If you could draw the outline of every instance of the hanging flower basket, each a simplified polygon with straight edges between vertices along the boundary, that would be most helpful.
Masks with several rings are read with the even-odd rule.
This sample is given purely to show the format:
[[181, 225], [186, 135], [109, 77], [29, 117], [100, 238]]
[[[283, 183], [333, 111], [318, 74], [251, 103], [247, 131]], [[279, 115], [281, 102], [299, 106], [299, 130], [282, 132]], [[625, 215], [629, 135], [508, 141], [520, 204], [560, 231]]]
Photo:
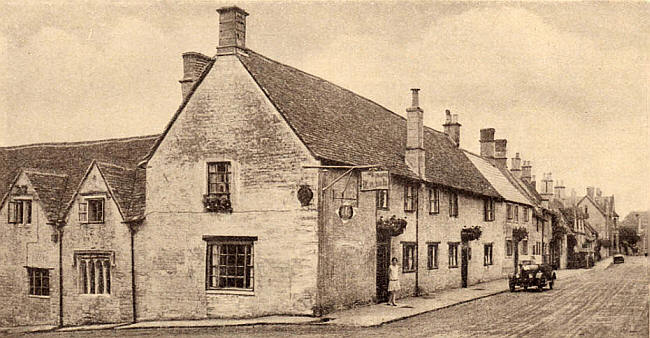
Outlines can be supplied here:
[[463, 228], [461, 231], [461, 240], [464, 242], [468, 241], [477, 240], [479, 239], [482, 233], [480, 226], [473, 226], [475, 227]]
[[204, 194], [203, 197], [203, 203], [206, 210], [210, 212], [231, 213], [232, 209], [231, 202], [227, 196], [221, 196], [214, 194]]
[[518, 227], [520, 228], [513, 228], [512, 231], [512, 238], [514, 242], [519, 242], [524, 239], [528, 237], [528, 233], [527, 229], [523, 227]]
[[377, 229], [380, 230], [388, 231], [391, 236], [397, 236], [402, 234], [406, 228], [407, 222], [405, 219], [396, 218], [394, 214], [390, 219], [385, 220], [381, 216], [377, 222]]

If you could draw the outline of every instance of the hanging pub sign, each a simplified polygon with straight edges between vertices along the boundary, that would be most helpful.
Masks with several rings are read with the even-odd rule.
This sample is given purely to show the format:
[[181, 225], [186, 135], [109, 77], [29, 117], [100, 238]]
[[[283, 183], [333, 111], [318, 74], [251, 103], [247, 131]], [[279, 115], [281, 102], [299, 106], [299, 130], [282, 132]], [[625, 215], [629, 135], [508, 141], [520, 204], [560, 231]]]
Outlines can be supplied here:
[[367, 171], [361, 171], [361, 184], [360, 191], [379, 190], [389, 190], [390, 177], [388, 171], [369, 170]]

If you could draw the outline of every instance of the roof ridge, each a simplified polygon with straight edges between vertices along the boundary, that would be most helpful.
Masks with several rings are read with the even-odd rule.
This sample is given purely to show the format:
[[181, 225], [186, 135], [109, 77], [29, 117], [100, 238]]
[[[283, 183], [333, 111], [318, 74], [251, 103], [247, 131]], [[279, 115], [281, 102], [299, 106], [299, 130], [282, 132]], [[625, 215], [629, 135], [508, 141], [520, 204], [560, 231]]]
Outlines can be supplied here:
[[95, 160], [95, 163], [99, 165], [111, 166], [114, 167], [119, 168], [125, 170], [134, 170], [118, 165], [108, 162]]
[[[361, 98], [383, 109], [404, 120], [407, 118], [398, 114], [373, 100], [354, 92], [353, 91], [335, 83], [313, 74], [307, 73], [307, 72], [297, 68], [281, 62], [277, 61], [266, 56], [249, 49], [248, 51], [254, 54], [271, 62], [273, 62], [294, 70], [321, 81], [326, 82], [343, 90]], [[441, 132], [427, 126], [423, 127], [428, 128], [433, 131], [441, 133]]]
[[114, 138], [95, 140], [78, 141], [64, 142], [54, 142], [36, 143], [30, 144], [0, 147], [0, 150], [8, 150], [23, 149], [31, 147], [40, 147], [45, 146], [58, 147], [81, 146], [92, 145], [111, 142], [125, 142], [135, 140], [141, 140], [151, 138], [160, 137], [161, 134], [151, 134], [153, 135], [135, 136], [120, 138]]
[[22, 168], [23, 172], [27, 173], [40, 174], [40, 175], [53, 176], [63, 177], [67, 178], [68, 176], [67, 174], [63, 174], [52, 172], [43, 171], [42, 169], [32, 168]]

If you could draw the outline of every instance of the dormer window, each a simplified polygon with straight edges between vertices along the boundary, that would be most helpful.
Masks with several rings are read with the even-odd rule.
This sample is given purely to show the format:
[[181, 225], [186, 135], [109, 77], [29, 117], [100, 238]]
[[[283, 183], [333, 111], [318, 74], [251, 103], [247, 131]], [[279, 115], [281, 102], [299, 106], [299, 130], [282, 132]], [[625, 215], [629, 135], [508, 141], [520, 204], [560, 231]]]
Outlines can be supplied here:
[[231, 166], [230, 162], [211, 162], [207, 164], [207, 193], [203, 198], [204, 205], [207, 211], [218, 212], [232, 212], [231, 203]]
[[80, 223], [104, 223], [104, 198], [87, 198], [83, 202], [79, 203], [79, 219]]
[[11, 224], [31, 224], [32, 220], [32, 200], [13, 200], [8, 203], [8, 222]]

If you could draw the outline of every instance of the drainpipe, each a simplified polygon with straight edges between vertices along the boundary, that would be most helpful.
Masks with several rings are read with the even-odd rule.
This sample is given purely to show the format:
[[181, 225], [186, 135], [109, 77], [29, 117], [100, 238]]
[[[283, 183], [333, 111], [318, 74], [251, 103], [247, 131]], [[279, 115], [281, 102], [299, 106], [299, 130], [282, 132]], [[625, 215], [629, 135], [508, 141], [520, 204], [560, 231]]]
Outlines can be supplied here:
[[135, 263], [134, 246], [135, 224], [129, 224], [130, 236], [131, 261], [131, 277], [132, 299], [132, 313], [133, 318], [132, 320], [134, 324], [137, 320], [136, 303], [136, 293], [135, 270]]
[[415, 226], [416, 248], [416, 260], [415, 283], [415, 296], [419, 296], [420, 292], [419, 283], [419, 273], [420, 269], [419, 262], [419, 249], [420, 245], [419, 240], [419, 211], [421, 203], [420, 204], [421, 189], [425, 185], [420, 183], [418, 190], [417, 198], [416, 203], [417, 203], [415, 211]]
[[57, 227], [59, 247], [59, 327], [62, 327], [64, 323], [63, 302], [63, 256], [63, 228], [62, 224], [58, 224]]

